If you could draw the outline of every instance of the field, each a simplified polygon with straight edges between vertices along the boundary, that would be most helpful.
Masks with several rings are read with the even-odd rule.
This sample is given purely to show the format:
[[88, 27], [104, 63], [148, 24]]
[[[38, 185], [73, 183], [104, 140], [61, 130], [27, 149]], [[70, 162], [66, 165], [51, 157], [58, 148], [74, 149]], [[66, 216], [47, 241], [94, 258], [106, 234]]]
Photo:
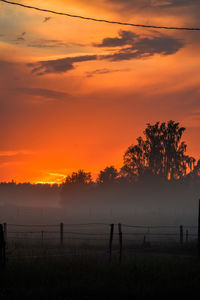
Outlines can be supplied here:
[[0, 299], [3, 300], [27, 299], [25, 300], [40, 299], [64, 300], [83, 299], [145, 299], [150, 297], [166, 299], [173, 296], [180, 297], [191, 297], [200, 293], [200, 260], [196, 253], [191, 253], [191, 249], [186, 249], [181, 254], [177, 254], [176, 251], [166, 253], [151, 251], [133, 251], [131, 255], [124, 255], [122, 263], [119, 264], [117, 255], [114, 255], [112, 263], [108, 262], [107, 257], [100, 255], [77, 254], [60, 257], [24, 258], [12, 259], [8, 260], [6, 268], [0, 272]]
[[180, 297], [191, 297], [200, 293], [200, 259], [197, 249], [197, 234], [196, 227], [174, 226], [169, 227], [163, 226], [122, 226], [123, 238], [120, 245], [120, 238], [117, 225], [113, 235], [110, 224], [89, 224], [69, 225], [56, 226], [52, 229], [46, 226], [32, 225], [6, 225], [6, 267], [0, 269], [0, 300], [13, 300], [17, 299], [24, 300], [46, 299], [50, 300], [101, 299], [125, 299], [168, 298], [173, 296]]

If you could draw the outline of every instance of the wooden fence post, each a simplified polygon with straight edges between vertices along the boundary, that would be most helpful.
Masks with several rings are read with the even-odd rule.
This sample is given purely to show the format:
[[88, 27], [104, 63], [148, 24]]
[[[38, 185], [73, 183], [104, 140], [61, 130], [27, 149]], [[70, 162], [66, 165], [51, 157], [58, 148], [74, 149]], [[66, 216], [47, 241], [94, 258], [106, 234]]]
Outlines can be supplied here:
[[189, 232], [187, 228], [186, 233], [186, 242], [188, 242], [189, 238]]
[[43, 246], [44, 236], [44, 231], [42, 229], [41, 233], [41, 237], [42, 243]]
[[180, 225], [180, 243], [182, 246], [183, 242], [183, 227], [184, 226]]
[[113, 240], [114, 228], [114, 224], [110, 224], [110, 232], [109, 247], [109, 262], [113, 261], [112, 260], [112, 244]]
[[4, 225], [0, 224], [0, 268], [3, 267], [5, 267], [6, 261], [5, 243], [4, 233], [3, 226]]
[[64, 224], [62, 223], [60, 223], [60, 245], [63, 246], [63, 242], [64, 232]]
[[4, 237], [5, 243], [7, 240], [7, 223], [3, 223]]
[[119, 222], [118, 226], [119, 238], [119, 261], [121, 264], [122, 258], [122, 226]]
[[199, 198], [199, 202], [198, 217], [198, 254], [200, 257], [200, 200]]

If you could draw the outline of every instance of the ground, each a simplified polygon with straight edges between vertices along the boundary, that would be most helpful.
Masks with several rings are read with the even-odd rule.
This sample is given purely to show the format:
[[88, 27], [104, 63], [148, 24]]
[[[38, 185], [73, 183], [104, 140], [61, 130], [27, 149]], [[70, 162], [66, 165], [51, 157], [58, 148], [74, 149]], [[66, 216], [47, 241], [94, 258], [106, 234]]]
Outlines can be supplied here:
[[124, 257], [123, 261], [120, 265], [116, 256], [110, 264], [105, 257], [92, 257], [84, 256], [42, 258], [22, 258], [8, 261], [6, 268], [0, 272], [0, 278], [1, 282], [0, 291], [0, 300], [6, 300], [24, 299], [29, 300], [35, 299], [62, 300], [89, 299], [93, 300], [100, 299], [148, 299], [152, 297], [156, 298], [183, 297], [191, 297], [200, 293], [200, 260], [197, 256], [181, 255], [142, 253], [138, 253]]

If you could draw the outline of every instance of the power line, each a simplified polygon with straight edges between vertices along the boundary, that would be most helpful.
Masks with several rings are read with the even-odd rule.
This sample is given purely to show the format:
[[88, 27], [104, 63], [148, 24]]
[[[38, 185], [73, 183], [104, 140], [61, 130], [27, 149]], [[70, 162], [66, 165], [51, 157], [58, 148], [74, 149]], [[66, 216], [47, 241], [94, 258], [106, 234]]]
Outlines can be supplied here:
[[4, 0], [0, 0], [0, 1], [5, 3], [31, 9], [43, 12], [59, 15], [86, 20], [105, 23], [111, 24], [115, 24], [125, 26], [139, 27], [148, 28], [158, 29], [177, 30], [197, 31], [200, 31], [200, 28], [184, 27], [179, 27], [163, 26], [151, 25], [137, 24], [124, 22], [107, 20], [105, 19], [100, 19], [78, 15], [74, 15], [74, 14], [60, 12], [41, 8], [27, 5], [10, 1]]

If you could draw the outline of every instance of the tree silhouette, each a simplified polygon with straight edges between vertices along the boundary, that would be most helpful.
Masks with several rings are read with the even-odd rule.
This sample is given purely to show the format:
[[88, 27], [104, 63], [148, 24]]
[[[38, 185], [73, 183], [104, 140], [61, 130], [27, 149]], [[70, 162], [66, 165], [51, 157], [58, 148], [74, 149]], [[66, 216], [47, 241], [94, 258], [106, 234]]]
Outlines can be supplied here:
[[110, 184], [115, 183], [119, 174], [117, 170], [114, 166], [109, 166], [111, 167], [106, 167], [102, 172], [101, 170], [97, 178], [97, 183], [104, 184]]
[[65, 182], [65, 184], [83, 185], [87, 184], [92, 183], [92, 177], [90, 172], [85, 172], [82, 170], [78, 170], [78, 172], [74, 172], [70, 175], [67, 176]]
[[191, 174], [191, 176], [196, 178], [199, 177], [200, 177], [200, 159], [199, 159], [194, 167], [193, 172], [191, 172], [190, 176]]
[[167, 179], [179, 179], [185, 176], [188, 171], [192, 171], [194, 167], [195, 159], [185, 154], [186, 152], [187, 146], [185, 142], [181, 142], [182, 135], [186, 128], [178, 126], [180, 125], [171, 120], [166, 123], [164, 122], [162, 123], [158, 122], [153, 125], [148, 124], [144, 132], [145, 140], [141, 136], [137, 140], [137, 145], [133, 145], [129, 147], [124, 156], [124, 165], [122, 170], [128, 177], [132, 176], [137, 178], [142, 176], [146, 171], [153, 173], [151, 174], [162, 176]]
[[121, 169], [121, 175], [127, 177], [129, 181], [132, 181], [133, 179], [141, 177], [144, 173], [147, 168], [148, 168], [147, 163], [147, 157], [146, 153], [147, 153], [145, 141], [140, 137], [138, 138], [137, 139], [137, 145], [131, 145], [127, 150], [125, 153], [124, 158], [124, 164], [122, 168]]
[[86, 172], [83, 170], [78, 170], [78, 172], [74, 172], [70, 175], [67, 176], [65, 181], [62, 185], [61, 190], [61, 197], [64, 199], [70, 199], [75, 203], [80, 200], [83, 201], [88, 195], [88, 193], [92, 185], [92, 177], [90, 172]]

